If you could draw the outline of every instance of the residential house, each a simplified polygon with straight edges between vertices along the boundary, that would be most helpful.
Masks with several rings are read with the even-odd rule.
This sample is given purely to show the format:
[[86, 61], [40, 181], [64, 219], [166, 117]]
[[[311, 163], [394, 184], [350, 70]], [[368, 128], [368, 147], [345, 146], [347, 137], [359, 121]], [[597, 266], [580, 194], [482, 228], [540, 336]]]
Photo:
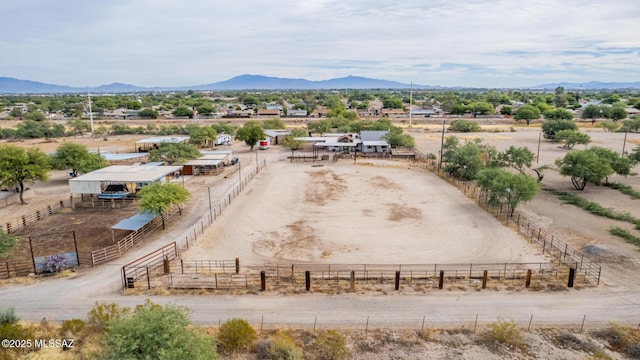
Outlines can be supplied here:
[[390, 153], [391, 149], [390, 145], [385, 139], [389, 131], [361, 131], [360, 135], [361, 143], [358, 147], [358, 151], [366, 153]]
[[290, 109], [292, 110], [288, 110], [287, 116], [290, 117], [307, 117], [307, 110], [301, 109]]
[[405, 111], [401, 109], [390, 109], [384, 108], [381, 110], [381, 114], [385, 117], [396, 117], [405, 116]]
[[275, 109], [258, 109], [257, 112], [257, 116], [260, 117], [280, 117], [281, 115], [281, 110]]

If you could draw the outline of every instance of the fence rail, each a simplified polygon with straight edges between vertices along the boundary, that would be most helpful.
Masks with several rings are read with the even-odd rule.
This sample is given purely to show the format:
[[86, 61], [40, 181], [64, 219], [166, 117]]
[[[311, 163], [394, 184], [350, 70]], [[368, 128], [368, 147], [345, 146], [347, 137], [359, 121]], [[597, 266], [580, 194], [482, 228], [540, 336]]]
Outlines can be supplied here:
[[88, 207], [97, 208], [106, 208], [125, 207], [136, 202], [135, 197], [120, 199], [114, 199], [110, 200], [98, 199], [93, 196], [84, 195], [78, 196], [72, 196], [68, 198], [46, 206], [33, 212], [18, 216], [14, 219], [10, 221], [6, 221], [2, 223], [2, 230], [8, 234], [12, 234], [37, 222], [45, 219], [56, 214], [63, 209], [68, 208]]
[[31, 273], [35, 273], [35, 269], [32, 261], [5, 261], [0, 263], [0, 279], [6, 279], [14, 277], [25, 276]]
[[474, 200], [491, 215], [516, 232], [541, 249], [542, 254], [549, 254], [559, 262], [573, 267], [589, 281], [599, 285], [602, 270], [601, 266], [592, 260], [582, 252], [571, 247], [566, 243], [544, 229], [519, 211], [512, 211], [501, 205], [492, 206], [489, 202], [489, 194], [483, 191], [472, 182], [459, 180], [448, 175], [442, 169], [438, 169], [438, 162], [433, 159], [431, 155], [417, 152], [415, 161], [425, 162], [427, 168], [444, 180], [457, 187], [466, 196]]
[[[95, 250], [91, 252], [91, 261], [92, 267], [120, 257], [129, 250], [144, 240], [151, 233], [163, 224], [163, 219], [160, 217], [156, 217], [150, 222], [146, 224], [140, 229], [129, 234], [115, 244], [101, 249]], [[165, 223], [166, 221], [182, 211], [184, 209], [183, 204], [172, 208], [163, 214]]]
[[[160, 274], [146, 284], [148, 288], [160, 286], [177, 289], [205, 289], [220, 290], [243, 289], [255, 291], [284, 289], [289, 287], [300, 288], [307, 287], [307, 291], [321, 290], [327, 286], [334, 290], [344, 290], [358, 286], [369, 286], [390, 285], [429, 288], [442, 288], [455, 285], [478, 287], [485, 286], [487, 281], [515, 286], [529, 287], [533, 281], [537, 287], [568, 281], [568, 273], [546, 263], [508, 263], [506, 264], [468, 264], [378, 265], [318, 264], [266, 265], [262, 267], [252, 267], [250, 271], [240, 274], [226, 272], [194, 271], [188, 273], [172, 272]], [[574, 279], [575, 283], [589, 284], [587, 279], [579, 276]], [[256, 268], [262, 269], [259, 273]]]
[[240, 180], [239, 184], [221, 198], [218, 204], [210, 207], [210, 212], [199, 219], [198, 223], [173, 242], [162, 247], [154, 251], [123, 266], [121, 270], [123, 288], [132, 287], [134, 283], [145, 279], [150, 289], [151, 287], [151, 277], [164, 267], [164, 259], [172, 261], [180, 258], [181, 253], [188, 250], [214, 221], [221, 215], [223, 211], [242, 191], [266, 165], [266, 161], [264, 159], [259, 166], [251, 171]]
[[57, 203], [52, 204], [30, 213], [18, 216], [14, 220], [6, 222], [2, 225], [2, 230], [8, 234], [14, 233], [21, 229], [28, 227], [28, 226], [55, 214], [62, 209], [68, 207], [72, 207], [72, 201], [71, 198], [68, 200], [61, 200]]
[[239, 271], [239, 260], [188, 260], [181, 259], [174, 261], [171, 265], [171, 269], [179, 269], [180, 274], [201, 274], [237, 272]]

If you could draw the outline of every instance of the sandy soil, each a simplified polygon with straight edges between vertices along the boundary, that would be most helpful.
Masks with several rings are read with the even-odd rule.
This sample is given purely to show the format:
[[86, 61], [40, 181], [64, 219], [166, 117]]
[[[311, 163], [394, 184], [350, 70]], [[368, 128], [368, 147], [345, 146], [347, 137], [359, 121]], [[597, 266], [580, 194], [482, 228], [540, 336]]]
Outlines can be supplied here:
[[[601, 186], [587, 185], [584, 191], [575, 191], [569, 178], [560, 175], [554, 165], [555, 159], [563, 157], [567, 152], [560, 144], [548, 142], [543, 139], [540, 143], [539, 161], [533, 163], [534, 167], [548, 165], [552, 168], [545, 171], [542, 183], [543, 191], [530, 202], [520, 206], [519, 210], [553, 233], [571, 246], [586, 253], [603, 266], [603, 283], [609, 286], [640, 287], [636, 274], [640, 271], [640, 253], [637, 248], [618, 237], [610, 235], [608, 231], [613, 226], [624, 228], [638, 235], [631, 224], [593, 215], [575, 206], [562, 204], [558, 198], [545, 190], [554, 189], [575, 193], [580, 196], [620, 212], [628, 212], [634, 216], [640, 217], [640, 200], [633, 199], [616, 190]], [[468, 134], [450, 133], [462, 139], [471, 139], [478, 138], [502, 151], [511, 146], [525, 146], [537, 154], [538, 141], [540, 130], [539, 126], [514, 126], [515, 132], [509, 132], [510, 125], [487, 127], [494, 128], [500, 133], [487, 132]], [[592, 143], [588, 146], [599, 146], [609, 148], [615, 151], [622, 151], [624, 137], [624, 133], [606, 133], [601, 129], [590, 127], [590, 124], [580, 124], [581, 130], [591, 135]], [[416, 139], [418, 150], [427, 153], [438, 153], [442, 136], [441, 127], [434, 126], [409, 131]], [[617, 182], [631, 186], [636, 190], [640, 190], [640, 179], [639, 175], [621, 176], [615, 175], [609, 178], [609, 182]], [[640, 144], [640, 133], [628, 133], [625, 150], [629, 151]], [[640, 173], [640, 165], [631, 172]], [[585, 145], [579, 145], [574, 149], [584, 149]]]
[[219, 259], [240, 257], [245, 265], [278, 262], [430, 264], [437, 263], [502, 262], [539, 262], [546, 261], [535, 250], [445, 182], [424, 170], [410, 169], [408, 163], [359, 161], [355, 166], [349, 159], [334, 163], [325, 161], [319, 166], [312, 163], [290, 163], [281, 159], [270, 164], [262, 177], [251, 184], [249, 192], [223, 214], [200, 241], [198, 247], [188, 253], [188, 257], [201, 259], [214, 258]]

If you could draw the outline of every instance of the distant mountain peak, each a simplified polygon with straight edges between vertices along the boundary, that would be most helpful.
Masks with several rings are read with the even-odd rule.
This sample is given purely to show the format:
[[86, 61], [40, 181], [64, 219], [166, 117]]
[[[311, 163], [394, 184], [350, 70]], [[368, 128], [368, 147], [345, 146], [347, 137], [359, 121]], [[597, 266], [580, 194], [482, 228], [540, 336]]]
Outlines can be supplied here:
[[[151, 88], [117, 82], [90, 88], [65, 86], [50, 84], [28, 80], [23, 80], [7, 77], [0, 77], [0, 94], [31, 93], [86, 93], [87, 91], [97, 93], [115, 93], [157, 91], [215, 90], [311, 90], [334, 89], [407, 89], [412, 85], [395, 81], [375, 79], [350, 74], [344, 77], [325, 80], [314, 81], [301, 78], [287, 78], [250, 74], [242, 74], [223, 81], [201, 85], [174, 87], [155, 87]], [[593, 81], [584, 83], [570, 83], [566, 82], [543, 84], [527, 88], [538, 89], [554, 89], [561, 86], [567, 89], [607, 89], [640, 88], [640, 82], [601, 82]], [[446, 89], [446, 87], [438, 86], [413, 84], [413, 89]]]

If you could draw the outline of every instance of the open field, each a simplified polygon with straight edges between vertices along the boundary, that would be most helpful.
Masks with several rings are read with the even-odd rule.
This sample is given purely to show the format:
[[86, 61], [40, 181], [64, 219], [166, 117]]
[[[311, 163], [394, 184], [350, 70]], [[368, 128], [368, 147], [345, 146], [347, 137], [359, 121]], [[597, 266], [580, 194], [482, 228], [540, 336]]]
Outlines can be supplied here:
[[229, 259], [240, 257], [244, 265], [257, 265], [276, 262], [296, 262], [370, 264], [415, 264], [505, 262], [543, 262], [544, 258], [517, 236], [444, 181], [422, 169], [411, 169], [409, 163], [383, 161], [359, 160], [356, 165], [350, 160], [317, 163], [290, 163], [281, 158], [268, 166], [263, 175], [252, 183], [247, 195], [241, 197], [225, 212], [199, 241], [198, 246], [187, 253], [188, 257], [196, 259]]

